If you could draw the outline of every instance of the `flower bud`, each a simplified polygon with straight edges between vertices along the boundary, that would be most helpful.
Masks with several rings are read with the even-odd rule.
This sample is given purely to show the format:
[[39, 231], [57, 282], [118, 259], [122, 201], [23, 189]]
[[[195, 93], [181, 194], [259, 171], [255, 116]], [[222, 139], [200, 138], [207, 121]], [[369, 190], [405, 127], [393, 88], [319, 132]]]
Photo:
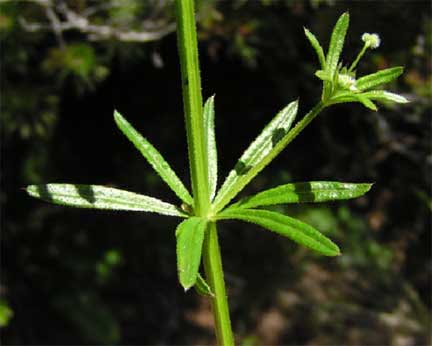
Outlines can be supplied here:
[[341, 73], [339, 74], [338, 75], [338, 83], [341, 87], [345, 89], [349, 89], [351, 91], [358, 91], [357, 87], [356, 86], [356, 79], [347, 74], [343, 74]]

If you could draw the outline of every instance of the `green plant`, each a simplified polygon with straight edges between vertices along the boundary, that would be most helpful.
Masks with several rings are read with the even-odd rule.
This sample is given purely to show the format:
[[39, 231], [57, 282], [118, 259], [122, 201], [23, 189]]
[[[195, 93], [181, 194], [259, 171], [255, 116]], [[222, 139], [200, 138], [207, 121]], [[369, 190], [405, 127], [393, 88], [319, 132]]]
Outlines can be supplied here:
[[[338, 103], [359, 102], [370, 109], [376, 110], [375, 101], [406, 103], [405, 97], [375, 88], [396, 78], [403, 72], [401, 67], [390, 68], [356, 79], [355, 67], [368, 48], [376, 48], [379, 44], [379, 37], [375, 34], [363, 34], [364, 46], [351, 67], [343, 67], [339, 62], [349, 21], [349, 13], [344, 13], [337, 22], [332, 34], [328, 51], [326, 55], [315, 36], [305, 28], [305, 33], [318, 56], [321, 68], [315, 75], [323, 81], [322, 99], [292, 128], [298, 109], [298, 101], [291, 102], [274, 117], [240, 158], [217, 192], [217, 156], [214, 121], [214, 97], [210, 97], [203, 106], [202, 101], [193, 0], [177, 0], [178, 40], [191, 179], [192, 183], [192, 196], [158, 151], [127, 122], [120, 113], [114, 111], [114, 120], [119, 128], [141, 153], [182, 202], [181, 206], [176, 206], [151, 197], [116, 189], [94, 185], [57, 184], [29, 185], [26, 191], [32, 196], [57, 204], [86, 208], [143, 211], [184, 218], [176, 229], [178, 274], [181, 285], [187, 290], [194, 286], [199, 292], [210, 296], [213, 304], [218, 342], [223, 345], [234, 345], [232, 333], [217, 234], [217, 221], [235, 219], [256, 224], [327, 256], [341, 255], [338, 246], [314, 228], [296, 219], [262, 208], [266, 206], [289, 203], [310, 203], [349, 199], [364, 195], [372, 185], [334, 182], [309, 182], [285, 184], [259, 193], [230, 204], [233, 199], [326, 107]], [[205, 279], [198, 273], [201, 262], [204, 266]]]

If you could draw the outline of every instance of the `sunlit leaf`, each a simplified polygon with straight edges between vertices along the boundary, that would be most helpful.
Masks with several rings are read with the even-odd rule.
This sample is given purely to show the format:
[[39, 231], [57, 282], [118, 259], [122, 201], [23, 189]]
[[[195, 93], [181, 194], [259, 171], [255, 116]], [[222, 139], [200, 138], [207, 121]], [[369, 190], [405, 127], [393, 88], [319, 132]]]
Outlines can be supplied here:
[[[340, 16], [333, 30], [331, 37], [326, 59], [326, 67], [325, 71], [327, 76], [329, 76], [333, 80], [337, 72], [340, 55], [342, 51], [344, 44], [345, 37], [349, 24], [349, 14], [346, 12]], [[331, 82], [324, 82], [324, 95], [326, 99], [331, 91]]]
[[327, 256], [335, 256], [340, 255], [340, 251], [337, 245], [314, 228], [296, 219], [272, 211], [255, 209], [229, 209], [219, 214], [217, 219], [235, 219], [253, 223], [274, 232], [287, 237], [300, 244]]
[[185, 220], [179, 224], [176, 230], [177, 246], [176, 245], [177, 253], [177, 264], [179, 280], [184, 289], [186, 290], [195, 285], [201, 260], [202, 245], [203, 243], [205, 232], [207, 224], [207, 220], [199, 217], [190, 217], [189, 219]]
[[408, 102], [410, 101], [403, 96], [390, 92], [382, 90], [372, 90], [374, 91], [369, 91], [362, 94], [364, 96], [372, 100], [374, 100], [384, 102], [409, 103]]
[[206, 139], [207, 152], [208, 164], [208, 178], [209, 184], [210, 202], [214, 198], [216, 190], [217, 184], [217, 171], [218, 169], [216, 141], [215, 139], [214, 106], [214, 95], [205, 102], [203, 113]]
[[261, 134], [257, 137], [243, 154], [229, 174], [216, 196], [214, 203], [215, 209], [217, 211], [224, 207], [238, 193], [284, 148], [284, 139], [290, 128], [296, 116], [298, 107], [298, 102], [294, 101], [277, 114], [273, 119], [264, 129]]
[[370, 190], [372, 184], [362, 183], [361, 184], [321, 181], [314, 181], [310, 182], [292, 183], [279, 186], [259, 193], [253, 196], [244, 198], [228, 208], [252, 208], [278, 204], [293, 203], [313, 203], [340, 200], [344, 200], [358, 197], [364, 194]]
[[162, 156], [152, 144], [138, 132], [131, 125], [119, 112], [115, 111], [114, 114], [114, 118], [116, 123], [119, 128], [125, 135], [143, 155], [153, 168], [174, 192], [181, 200], [190, 205], [193, 205], [193, 200], [187, 189], [185, 187], [176, 174]]
[[315, 36], [315, 35], [310, 32], [307, 28], [304, 28], [304, 31], [306, 36], [317, 54], [321, 67], [324, 71], [325, 67], [325, 58], [323, 50], [319, 42]]
[[326, 70], [329, 75], [333, 76], [337, 72], [337, 68], [339, 60], [343, 47], [346, 33], [348, 28], [349, 22], [349, 14], [345, 11], [339, 18], [334, 28], [332, 33], [328, 51], [326, 61]]
[[367, 75], [357, 79], [356, 83], [356, 87], [361, 91], [365, 91], [372, 88], [388, 83], [392, 81], [402, 74], [403, 70], [403, 67], [393, 67], [391, 68], [385, 69], [372, 74]]
[[84, 208], [137, 211], [150, 212], [166, 215], [184, 217], [188, 216], [185, 213], [175, 206], [155, 198], [118, 189], [95, 185], [67, 184], [43, 184], [39, 185], [31, 185], [26, 188], [27, 192], [33, 197], [39, 198], [48, 202], [65, 206]]

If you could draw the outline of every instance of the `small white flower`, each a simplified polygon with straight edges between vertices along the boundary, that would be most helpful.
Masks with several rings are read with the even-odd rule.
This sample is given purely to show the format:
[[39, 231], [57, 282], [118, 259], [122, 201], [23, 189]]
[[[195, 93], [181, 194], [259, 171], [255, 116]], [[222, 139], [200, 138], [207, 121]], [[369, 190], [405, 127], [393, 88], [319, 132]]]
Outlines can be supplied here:
[[362, 41], [365, 42], [366, 46], [371, 48], [374, 49], [380, 46], [380, 39], [379, 35], [374, 33], [372, 34], [368, 33], [364, 33], [362, 36]]
[[341, 87], [345, 89], [349, 89], [351, 91], [358, 91], [358, 90], [356, 86], [356, 79], [347, 74], [342, 74], [342, 73], [338, 75], [338, 82]]

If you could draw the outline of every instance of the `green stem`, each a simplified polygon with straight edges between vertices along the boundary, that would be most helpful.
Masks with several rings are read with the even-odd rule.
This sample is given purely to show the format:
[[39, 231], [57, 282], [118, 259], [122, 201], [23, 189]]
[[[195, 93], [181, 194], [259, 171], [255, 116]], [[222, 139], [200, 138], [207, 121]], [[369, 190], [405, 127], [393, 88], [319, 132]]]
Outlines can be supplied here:
[[[194, 0], [176, 0], [176, 7], [178, 44], [181, 67], [183, 97], [188, 146], [192, 186], [194, 198], [194, 211], [196, 216], [207, 217], [210, 207], [208, 173], [208, 160], [205, 143], [201, 88], [195, 20]], [[203, 249], [203, 259], [208, 282], [215, 295], [212, 299], [212, 303], [218, 343], [224, 346], [234, 345], [224, 281], [222, 265], [218, 241], [216, 224], [210, 221], [208, 231], [205, 238]]]
[[355, 60], [350, 67], [348, 71], [348, 73], [352, 72], [357, 65], [360, 60], [365, 53], [368, 47], [366, 44], [365, 44], [362, 49], [359, 53]]
[[220, 251], [218, 241], [216, 222], [210, 222], [208, 232], [204, 245], [204, 264], [207, 280], [214, 294], [214, 298], [212, 298], [212, 305], [216, 328], [217, 341], [219, 345], [228, 346], [234, 345], [234, 340], [230, 321], [229, 308], [226, 295]]
[[194, 209], [197, 216], [206, 216], [210, 205], [209, 197], [208, 174], [208, 165], [205, 144], [202, 100], [197, 41], [194, 4], [194, 0], [176, 0], [176, 6], [178, 47], [181, 66], [181, 71], [184, 111], [187, 133], [188, 150], [193, 194], [194, 196]]
[[277, 145], [278, 148], [276, 152], [271, 156], [270, 161], [280, 153], [291, 141], [295, 139], [308, 124], [328, 105], [324, 102], [320, 101], [293, 127], [282, 139]]

